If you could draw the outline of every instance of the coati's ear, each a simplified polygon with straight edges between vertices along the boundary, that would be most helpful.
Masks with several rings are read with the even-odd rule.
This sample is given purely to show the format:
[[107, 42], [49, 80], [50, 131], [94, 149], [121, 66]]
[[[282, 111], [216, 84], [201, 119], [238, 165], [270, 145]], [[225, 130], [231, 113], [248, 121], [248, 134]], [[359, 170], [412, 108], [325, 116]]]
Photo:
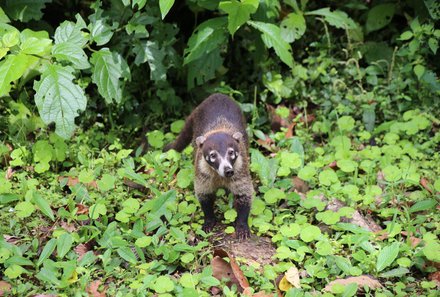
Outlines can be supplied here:
[[235, 140], [239, 141], [241, 140], [243, 136], [242, 133], [238, 132], [235, 132], [232, 136]]
[[196, 143], [198, 147], [199, 145], [199, 147], [203, 145], [203, 144], [206, 140], [206, 137], [204, 136], [200, 136], [196, 138]]

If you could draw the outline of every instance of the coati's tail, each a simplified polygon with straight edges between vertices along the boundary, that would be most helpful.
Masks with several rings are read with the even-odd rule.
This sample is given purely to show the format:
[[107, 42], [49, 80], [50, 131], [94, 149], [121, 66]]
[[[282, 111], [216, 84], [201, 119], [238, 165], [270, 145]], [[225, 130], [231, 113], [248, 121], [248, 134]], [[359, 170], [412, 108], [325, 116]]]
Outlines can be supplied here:
[[187, 146], [191, 143], [193, 135], [193, 128], [192, 117], [189, 117], [186, 121], [184, 127], [175, 141], [166, 145], [163, 150], [165, 152], [171, 149], [173, 149], [179, 152], [183, 151]]

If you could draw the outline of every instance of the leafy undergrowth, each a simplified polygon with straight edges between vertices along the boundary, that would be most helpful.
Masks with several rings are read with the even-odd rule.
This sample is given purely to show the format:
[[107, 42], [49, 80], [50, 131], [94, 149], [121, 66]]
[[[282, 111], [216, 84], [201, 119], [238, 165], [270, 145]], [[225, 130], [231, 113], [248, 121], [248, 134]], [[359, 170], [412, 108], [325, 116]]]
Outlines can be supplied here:
[[[347, 114], [331, 124], [318, 113], [312, 122], [298, 117], [288, 126], [277, 132], [252, 131], [261, 138], [252, 143], [251, 164], [256, 191], [249, 222], [253, 233], [252, 242], [271, 242], [273, 256], [261, 262], [258, 249], [247, 246], [244, 254], [237, 255], [237, 244], [227, 251], [237, 257], [224, 262], [238, 263], [250, 286], [244, 291], [250, 296], [255, 292], [288, 296], [350, 296], [361, 293], [378, 296], [435, 296], [440, 258], [438, 201], [440, 189], [439, 121], [433, 115], [416, 110], [409, 110], [396, 120], [384, 122], [369, 133], [362, 123]], [[226, 296], [238, 296], [244, 288], [214, 277], [212, 263], [214, 246], [223, 245], [213, 241], [201, 230], [202, 212], [192, 190], [193, 167], [191, 146], [181, 154], [172, 151], [162, 154], [161, 147], [175, 137], [183, 125], [181, 119], [171, 126], [171, 132], [153, 131], [147, 135], [151, 148], [145, 155], [126, 148], [116, 136], [105, 133], [97, 126], [81, 133], [72, 140], [65, 141], [54, 134], [36, 141], [32, 146], [13, 147], [6, 143], [0, 146], [3, 168], [0, 172], [0, 219], [1, 223], [0, 254], [1, 291], [4, 295], [25, 296], [39, 294], [54, 294], [58, 296], [152, 296], [209, 296], [215, 293]], [[224, 225], [216, 232], [233, 235], [236, 213], [232, 206], [233, 198], [220, 191], [216, 210]], [[134, 183], [145, 188], [133, 189]]]

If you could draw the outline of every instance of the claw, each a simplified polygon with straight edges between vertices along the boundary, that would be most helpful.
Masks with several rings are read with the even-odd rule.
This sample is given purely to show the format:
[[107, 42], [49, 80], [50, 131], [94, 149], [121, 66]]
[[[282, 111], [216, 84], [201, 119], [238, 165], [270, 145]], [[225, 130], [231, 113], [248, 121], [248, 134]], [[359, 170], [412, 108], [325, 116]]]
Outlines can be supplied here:
[[216, 221], [214, 220], [205, 220], [204, 225], [203, 223], [202, 229], [205, 233], [209, 233], [212, 232], [216, 224]]
[[237, 225], [236, 228], [236, 235], [237, 239], [241, 240], [245, 240], [250, 237], [250, 230], [248, 226], [246, 225]]

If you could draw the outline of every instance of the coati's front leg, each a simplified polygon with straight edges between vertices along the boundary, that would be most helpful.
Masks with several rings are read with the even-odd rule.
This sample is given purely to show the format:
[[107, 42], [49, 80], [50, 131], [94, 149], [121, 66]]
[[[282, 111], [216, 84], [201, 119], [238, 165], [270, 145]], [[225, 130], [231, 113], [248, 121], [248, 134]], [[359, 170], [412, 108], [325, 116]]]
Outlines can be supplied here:
[[248, 219], [250, 211], [251, 203], [251, 197], [246, 195], [234, 195], [234, 206], [237, 213], [237, 217], [235, 223], [236, 235], [238, 239], [245, 239], [250, 237], [250, 230], [248, 224]]
[[204, 215], [204, 223], [202, 227], [203, 231], [207, 233], [211, 232], [216, 224], [216, 220], [214, 212], [214, 206], [215, 198], [216, 198], [215, 194], [197, 194], [198, 198], [202, 208]]

